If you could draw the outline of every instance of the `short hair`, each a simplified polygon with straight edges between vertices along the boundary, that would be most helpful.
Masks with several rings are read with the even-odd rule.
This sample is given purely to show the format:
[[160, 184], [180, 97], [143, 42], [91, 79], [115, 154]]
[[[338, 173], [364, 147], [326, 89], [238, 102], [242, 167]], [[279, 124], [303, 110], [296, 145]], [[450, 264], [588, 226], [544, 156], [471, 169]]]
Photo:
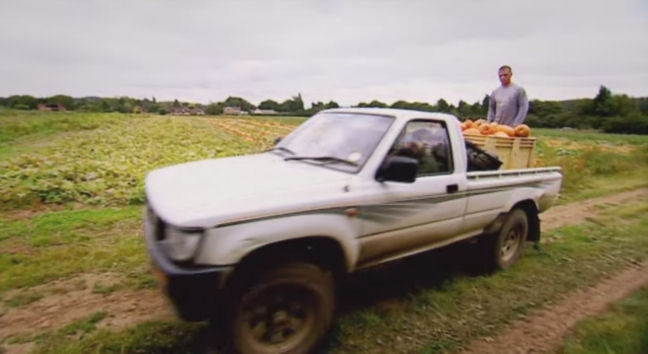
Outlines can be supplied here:
[[507, 69], [512, 73], [512, 70], [510, 66], [508, 65], [505, 65], [501, 66], [498, 70], [498, 72], [502, 70]]

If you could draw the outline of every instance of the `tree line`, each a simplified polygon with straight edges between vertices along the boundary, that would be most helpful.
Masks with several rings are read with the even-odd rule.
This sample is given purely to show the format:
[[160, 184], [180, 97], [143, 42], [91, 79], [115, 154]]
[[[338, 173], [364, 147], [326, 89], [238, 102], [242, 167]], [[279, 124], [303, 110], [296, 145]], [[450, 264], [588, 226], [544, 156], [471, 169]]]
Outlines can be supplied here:
[[598, 93], [593, 99], [584, 99], [560, 101], [548, 101], [532, 100], [526, 122], [529, 126], [536, 127], [560, 128], [567, 127], [582, 129], [596, 129], [612, 133], [648, 134], [648, 97], [634, 98], [624, 94], [614, 95], [606, 86], [600, 86]]
[[[251, 114], [257, 109], [267, 112], [272, 111], [280, 115], [309, 116], [325, 109], [338, 108], [339, 104], [334, 101], [324, 102], [311, 102], [310, 108], [305, 108], [301, 93], [280, 102], [270, 99], [264, 100], [257, 106], [240, 97], [229, 97], [223, 101], [206, 104], [174, 101], [157, 101], [154, 97], [141, 99], [126, 97], [109, 98], [101, 97], [88, 97], [76, 98], [64, 95], [58, 95], [42, 98], [38, 98], [28, 95], [16, 95], [8, 97], [0, 97], [0, 106], [16, 109], [30, 110], [37, 109], [39, 104], [64, 106], [66, 110], [92, 112], [153, 113], [162, 115], [172, 113], [180, 107], [199, 108], [209, 115], [218, 115], [223, 113], [225, 107], [234, 107]], [[648, 134], [648, 97], [633, 98], [623, 94], [613, 94], [606, 86], [600, 86], [596, 97], [573, 100], [555, 101], [531, 100], [526, 123], [533, 127], [597, 129], [607, 132], [643, 134]], [[411, 109], [425, 111], [450, 113], [463, 120], [483, 118], [488, 114], [489, 96], [485, 95], [482, 100], [471, 103], [460, 100], [456, 106], [442, 98], [433, 103], [399, 100], [390, 104], [376, 100], [358, 103], [353, 107], [370, 107]]]
[[261, 110], [271, 110], [279, 114], [292, 115], [310, 115], [327, 108], [339, 108], [338, 104], [332, 101], [327, 103], [319, 102], [312, 103], [310, 109], [305, 109], [301, 94], [279, 102], [269, 99], [262, 102], [257, 106], [240, 97], [229, 97], [225, 100], [220, 102], [214, 102], [204, 105], [200, 103], [182, 102], [176, 99], [172, 101], [157, 101], [155, 97], [140, 99], [123, 96], [114, 98], [98, 97], [85, 97], [77, 98], [65, 95], [57, 95], [49, 97], [39, 98], [29, 95], [15, 95], [8, 97], [0, 97], [0, 106], [23, 110], [36, 110], [40, 104], [53, 107], [59, 105], [69, 110], [88, 112], [152, 113], [164, 115], [172, 113], [180, 108], [200, 108], [205, 114], [214, 115], [223, 114], [224, 107], [232, 107], [248, 113], [253, 113], [257, 108]]
[[[206, 114], [215, 115], [222, 114], [225, 107], [235, 107], [250, 113], [257, 109], [267, 111], [272, 111], [286, 115], [309, 116], [322, 110], [341, 107], [338, 103], [332, 100], [325, 102], [311, 102], [310, 108], [306, 109], [301, 94], [297, 95], [280, 102], [270, 99], [264, 100], [257, 106], [240, 97], [229, 97], [221, 102], [212, 102], [205, 105], [197, 103], [175, 101], [157, 101], [154, 97], [141, 99], [126, 97], [109, 98], [101, 97], [88, 97], [76, 98], [65, 95], [58, 95], [42, 98], [38, 98], [28, 95], [16, 95], [8, 97], [0, 97], [0, 105], [14, 109], [31, 110], [37, 109], [39, 104], [52, 105], [60, 104], [67, 110], [90, 112], [106, 112], [139, 113], [146, 112], [160, 114], [168, 114], [173, 112], [175, 108], [185, 107], [190, 108], [202, 108]], [[410, 102], [402, 100], [389, 104], [376, 100], [358, 103], [353, 107], [375, 107], [409, 109], [438, 112], [451, 113], [461, 117], [486, 115], [488, 107], [488, 96], [486, 95], [483, 101], [469, 104], [462, 100], [455, 106], [440, 98], [435, 104], [420, 102]]]

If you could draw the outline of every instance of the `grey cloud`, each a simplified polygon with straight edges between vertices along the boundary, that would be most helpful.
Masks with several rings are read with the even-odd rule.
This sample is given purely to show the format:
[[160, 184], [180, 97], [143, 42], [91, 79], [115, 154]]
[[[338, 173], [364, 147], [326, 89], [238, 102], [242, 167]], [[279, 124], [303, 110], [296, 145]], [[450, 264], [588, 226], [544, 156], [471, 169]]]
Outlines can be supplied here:
[[301, 91], [306, 102], [332, 99], [346, 105], [376, 98], [390, 102], [398, 99], [434, 101], [442, 97], [453, 102], [479, 100], [497, 84], [495, 70], [506, 62], [514, 67], [514, 79], [525, 86], [531, 97], [558, 99], [592, 96], [601, 83], [633, 95], [648, 95], [646, 82], [648, 43], [643, 39], [648, 32], [648, 7], [641, 1], [568, 0], [558, 3], [499, 0], [486, 2], [474, 0], [458, 1], [292, 1], [268, 2], [248, 0], [238, 1], [75, 1], [71, 0], [37, 1], [6, 0], [0, 3], [0, 95], [23, 93], [42, 95], [65, 93], [79, 96], [93, 94], [186, 99], [203, 102], [221, 100], [230, 95], [243, 96], [256, 103], [269, 97], [280, 101]]

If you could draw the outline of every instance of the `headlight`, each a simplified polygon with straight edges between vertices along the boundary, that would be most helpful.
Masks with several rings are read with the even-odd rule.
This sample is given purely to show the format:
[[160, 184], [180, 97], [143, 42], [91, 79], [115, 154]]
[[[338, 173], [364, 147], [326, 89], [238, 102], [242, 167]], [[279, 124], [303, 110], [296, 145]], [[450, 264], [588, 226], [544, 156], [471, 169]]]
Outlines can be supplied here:
[[160, 243], [168, 256], [173, 260], [184, 261], [190, 259], [194, 254], [203, 231], [200, 229], [181, 229], [168, 225], [167, 226], [164, 231], [165, 235], [164, 239]]

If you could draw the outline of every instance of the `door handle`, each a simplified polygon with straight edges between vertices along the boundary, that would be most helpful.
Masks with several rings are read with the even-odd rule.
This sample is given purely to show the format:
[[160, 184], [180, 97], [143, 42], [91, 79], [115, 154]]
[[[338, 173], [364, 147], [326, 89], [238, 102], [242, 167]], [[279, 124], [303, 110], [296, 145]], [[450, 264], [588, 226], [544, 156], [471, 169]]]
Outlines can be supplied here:
[[447, 193], [454, 193], [458, 191], [458, 185], [456, 184], [450, 184], [452, 185], [447, 185], [446, 188]]

